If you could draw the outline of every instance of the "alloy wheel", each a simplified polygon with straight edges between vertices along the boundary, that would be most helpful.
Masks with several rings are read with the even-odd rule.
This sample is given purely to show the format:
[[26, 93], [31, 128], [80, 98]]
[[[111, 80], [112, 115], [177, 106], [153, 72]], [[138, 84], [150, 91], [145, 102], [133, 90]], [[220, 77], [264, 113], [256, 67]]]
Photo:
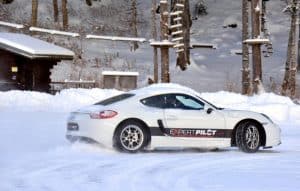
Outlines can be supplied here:
[[122, 130], [120, 135], [120, 139], [122, 146], [128, 150], [132, 150], [133, 151], [138, 149], [142, 146], [144, 138], [144, 135], [142, 130], [139, 126], [135, 125], [128, 125]]
[[259, 133], [258, 129], [254, 126], [249, 126], [247, 129], [245, 134], [246, 138], [246, 143], [248, 147], [248, 148], [253, 149], [257, 148], [259, 145], [260, 141], [259, 137]]

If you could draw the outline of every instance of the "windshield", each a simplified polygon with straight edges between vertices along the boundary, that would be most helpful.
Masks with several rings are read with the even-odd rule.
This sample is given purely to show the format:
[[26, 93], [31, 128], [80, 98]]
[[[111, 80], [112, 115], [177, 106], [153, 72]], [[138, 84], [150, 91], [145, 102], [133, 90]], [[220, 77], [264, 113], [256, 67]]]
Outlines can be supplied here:
[[109, 98], [96, 103], [93, 105], [104, 105], [104, 106], [112, 104], [117, 102], [122, 101], [131, 97], [135, 95], [136, 94], [127, 93], [123, 93], [125, 94], [122, 94], [115, 96]]

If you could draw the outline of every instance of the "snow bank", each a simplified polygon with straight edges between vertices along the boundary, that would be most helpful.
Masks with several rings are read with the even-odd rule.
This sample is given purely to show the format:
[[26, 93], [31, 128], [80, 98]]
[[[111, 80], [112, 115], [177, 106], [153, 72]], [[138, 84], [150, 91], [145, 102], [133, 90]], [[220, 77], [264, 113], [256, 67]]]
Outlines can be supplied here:
[[[99, 89], [68, 89], [54, 95], [43, 93], [24, 91], [16, 91], [0, 92], [0, 110], [35, 111], [69, 112], [80, 108], [84, 106], [92, 104], [108, 97], [122, 93], [123, 92], [115, 90]], [[203, 98], [219, 107], [243, 110], [249, 110], [267, 114], [269, 116], [276, 122], [280, 123], [290, 121], [290, 122], [300, 124], [300, 106], [293, 103], [289, 98], [273, 94], [274, 93], [266, 93], [250, 97], [235, 93], [226, 92], [222, 91], [214, 93], [202, 93], [200, 94], [189, 88], [176, 84], [160, 84], [156, 85], [153, 85], [140, 89], [140, 91], [158, 91], [168, 87], [174, 89], [182, 89], [186, 92], [195, 93]]]
[[300, 106], [293, 103], [289, 98], [271, 93], [264, 93], [260, 95], [255, 95], [250, 97], [239, 94], [221, 91], [216, 93], [202, 93], [201, 96], [208, 101], [213, 103], [219, 107], [236, 109], [245, 110], [249, 110], [266, 114], [272, 118], [276, 122], [284, 122], [289, 121], [293, 123], [300, 123]]
[[90, 105], [106, 98], [112, 96], [122, 93], [122, 92], [116, 90], [102, 89], [96, 89], [70, 89], [64, 90], [59, 93], [55, 95], [44, 93], [29, 91], [19, 91], [17, 90], [5, 92], [0, 92], [0, 111], [3, 110], [31, 111], [42, 111], [65, 112], [69, 112], [80, 108], [87, 105]]

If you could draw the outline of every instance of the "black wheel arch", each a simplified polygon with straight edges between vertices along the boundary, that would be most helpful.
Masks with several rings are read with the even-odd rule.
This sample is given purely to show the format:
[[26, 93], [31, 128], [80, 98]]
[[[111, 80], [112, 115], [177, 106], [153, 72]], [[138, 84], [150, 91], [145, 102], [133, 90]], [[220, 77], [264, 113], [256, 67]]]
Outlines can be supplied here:
[[260, 135], [262, 135], [261, 144], [260, 146], [265, 146], [266, 142], [266, 133], [264, 128], [262, 124], [258, 121], [254, 119], [250, 119], [251, 118], [247, 119], [244, 119], [238, 122], [235, 126], [232, 132], [231, 139], [231, 146], [236, 146], [236, 132], [237, 128], [241, 125], [240, 124], [247, 122], [251, 122], [256, 124], [258, 128]]
[[143, 120], [136, 118], [129, 118], [125, 119], [118, 124], [117, 127], [114, 132], [113, 137], [113, 142], [114, 144], [115, 135], [117, 130], [125, 123], [129, 121], [134, 121], [139, 123], [144, 127], [148, 134], [147, 147], [151, 142], [151, 132], [149, 127]]

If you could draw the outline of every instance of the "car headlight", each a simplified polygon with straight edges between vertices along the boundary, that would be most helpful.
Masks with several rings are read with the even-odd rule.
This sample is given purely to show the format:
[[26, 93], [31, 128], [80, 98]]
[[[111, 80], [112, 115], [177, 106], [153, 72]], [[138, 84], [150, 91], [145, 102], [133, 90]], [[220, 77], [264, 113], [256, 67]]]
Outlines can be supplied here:
[[274, 124], [274, 123], [270, 117], [263, 113], [260, 114], [265, 117], [270, 123]]

